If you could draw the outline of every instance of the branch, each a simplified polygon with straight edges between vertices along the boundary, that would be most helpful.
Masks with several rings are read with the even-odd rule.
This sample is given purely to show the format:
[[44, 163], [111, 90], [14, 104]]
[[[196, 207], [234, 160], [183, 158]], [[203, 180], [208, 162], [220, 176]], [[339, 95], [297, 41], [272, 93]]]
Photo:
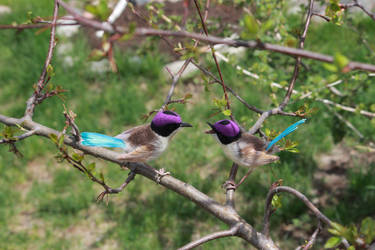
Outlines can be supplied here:
[[267, 236], [269, 236], [269, 223], [270, 217], [272, 213], [272, 205], [271, 205], [274, 194], [275, 195], [278, 193], [285, 192], [289, 193], [293, 195], [302, 201], [303, 201], [310, 211], [312, 211], [317, 218], [328, 225], [331, 225], [332, 221], [327, 218], [323, 213], [319, 211], [307, 197], [298, 191], [290, 187], [286, 186], [278, 186], [280, 187], [275, 187], [270, 190], [267, 196], [263, 223], [263, 233]]
[[35, 107], [37, 104], [37, 100], [46, 83], [46, 81], [45, 83], [47, 73], [47, 69], [51, 62], [53, 53], [53, 50], [55, 46], [55, 42], [56, 22], [58, 14], [58, 9], [59, 7], [58, 0], [55, 0], [54, 7], [51, 31], [49, 46], [47, 55], [43, 69], [38, 81], [36, 88], [36, 89], [33, 94], [27, 101], [27, 106], [25, 112], [25, 116], [29, 118], [31, 118], [33, 115]]
[[99, 201], [103, 200], [104, 197], [109, 194], [119, 193], [120, 192], [135, 178], [136, 173], [132, 171], [130, 172], [129, 172], [128, 176], [124, 183], [118, 188], [116, 188], [114, 189], [109, 187], [104, 190], [106, 191], [104, 191], [97, 197], [97, 201]]
[[[272, 240], [261, 233], [257, 232], [251, 225], [246, 222], [232, 209], [228, 209], [228, 207], [219, 203], [205, 194], [201, 192], [189, 184], [181, 181], [169, 175], [163, 177], [160, 181], [160, 185], [165, 187], [190, 200], [231, 227], [240, 223], [240, 226], [237, 235], [253, 245], [255, 247], [259, 249], [279, 249]], [[77, 143], [71, 136], [64, 136], [64, 144], [72, 147], [92, 156], [116, 163], [121, 166], [125, 163], [117, 159], [120, 155], [120, 154], [104, 148], [92, 147], [87, 147]], [[0, 122], [9, 126], [15, 126], [20, 125], [29, 130], [36, 130], [35, 135], [42, 136], [48, 138], [50, 134], [54, 134], [58, 136], [60, 132], [26, 118], [21, 118], [19, 119], [5, 116], [0, 114]], [[136, 174], [141, 175], [155, 182], [156, 184], [158, 177], [158, 172], [148, 165], [140, 163], [128, 163], [127, 167]]]
[[190, 243], [178, 249], [181, 250], [186, 250], [194, 248], [199, 246], [207, 242], [212, 240], [226, 237], [235, 236], [237, 233], [240, 227], [240, 225], [238, 224], [228, 230], [216, 232], [208, 235]]
[[[220, 79], [220, 83], [222, 86], [226, 102], [227, 109], [230, 110], [230, 105], [228, 97], [226, 90], [226, 86], [224, 82], [222, 74], [218, 61], [216, 57], [214, 48], [211, 45], [210, 47], [213, 58], [215, 62], [216, 67], [219, 74]], [[208, 35], [208, 31], [204, 20], [201, 14], [200, 8], [198, 3], [197, 0], [194, 0], [195, 5], [201, 21], [202, 26], [206, 35], [207, 37]], [[233, 121], [233, 117], [231, 113], [231, 118]]]
[[[299, 69], [301, 62], [301, 57], [297, 57], [292, 78], [288, 87], [288, 88], [287, 92], [283, 101], [279, 106], [280, 110], [283, 110], [287, 104], [288, 104], [294, 88], [295, 83], [297, 79], [299, 73]], [[299, 48], [302, 49], [304, 48], [304, 44], [311, 19], [312, 15], [314, 0], [310, 0], [308, 11], [304, 28], [304, 30], [300, 38]]]
[[354, 1], [354, 5], [351, 6], [347, 5], [343, 5], [346, 7], [357, 7], [359, 8], [372, 19], [375, 21], [375, 14], [370, 12], [370, 11], [367, 10], [363, 5], [358, 2], [358, 0], [352, 0]]
[[327, 104], [325, 104], [328, 109], [340, 120], [348, 127], [361, 139], [365, 138], [364, 137], [362, 133], [357, 129], [356, 129], [352, 123], [347, 120], [341, 115], [332, 108]]
[[14, 138], [10, 139], [2, 139], [0, 140], [0, 144], [7, 143], [14, 143], [14, 142], [22, 140], [27, 138], [35, 134], [36, 132], [36, 130], [32, 130], [30, 131], [29, 131], [19, 136], [15, 136]]
[[[334, 63], [334, 58], [331, 56], [301, 49], [291, 48], [273, 44], [250, 40], [250, 41], [228, 39], [209, 35], [208, 36], [184, 31], [177, 31], [161, 30], [146, 28], [136, 28], [134, 35], [143, 36], [157, 35], [158, 36], [167, 36], [186, 38], [190, 38], [209, 43], [210, 44], [223, 44], [234, 47], [245, 47], [254, 49], [267, 50], [296, 57], [299, 57], [311, 59], [329, 63]], [[122, 27], [115, 27], [107, 23], [103, 24], [97, 21], [86, 18], [79, 14], [76, 10], [65, 3], [61, 0], [57, 0], [77, 21], [83, 25], [91, 27], [91, 28], [103, 30], [110, 33], [118, 33], [122, 34], [126, 33], [126, 29]], [[361, 70], [375, 72], [375, 65], [351, 61], [347, 64], [347, 69], [354, 70]]]
[[[176, 85], [182, 74], [186, 69], [190, 62], [191, 63], [193, 61], [193, 57], [189, 57], [189, 58], [185, 60], [184, 64], [182, 65], [180, 69], [176, 75], [172, 75], [172, 74], [168, 69], [168, 71], [172, 76], [172, 84], [167, 96], [165, 100], [163, 106], [162, 104], [162, 109], [165, 109], [166, 106], [171, 103], [171, 99]], [[210, 0], [207, 0], [207, 4], [204, 18], [201, 20], [205, 21], [207, 19], [208, 15], [208, 7], [210, 3]], [[197, 40], [192, 48], [196, 48], [199, 42]], [[166, 18], [167, 22], [171, 23], [171, 20]], [[180, 29], [178, 25], [177, 27]]]
[[[35, 24], [20, 24], [12, 25], [14, 24], [8, 25], [0, 25], [0, 29], [15, 29], [19, 30], [30, 29], [44, 28], [53, 26], [52, 23], [37, 23]], [[64, 26], [79, 25], [79, 23], [57, 23], [54, 25], [59, 26]]]
[[321, 222], [319, 219], [317, 228], [311, 236], [308, 242], [307, 243], [303, 248], [303, 250], [307, 250], [311, 248], [315, 242], [317, 237], [317, 236], [321, 230]]

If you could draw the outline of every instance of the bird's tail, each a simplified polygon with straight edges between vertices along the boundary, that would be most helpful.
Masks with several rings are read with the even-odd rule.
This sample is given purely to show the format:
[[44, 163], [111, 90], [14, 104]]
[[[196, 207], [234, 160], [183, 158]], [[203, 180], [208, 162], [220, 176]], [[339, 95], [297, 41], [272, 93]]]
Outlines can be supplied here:
[[307, 119], [303, 119], [293, 124], [286, 129], [279, 135], [269, 143], [266, 149], [266, 151], [270, 148], [277, 142], [291, 133], [297, 129], [299, 125], [305, 122], [306, 120]]
[[118, 147], [125, 148], [126, 146], [125, 142], [123, 140], [105, 135], [97, 133], [89, 132], [84, 132], [82, 133], [81, 134], [81, 144], [85, 146], [109, 147], [114, 147], [112, 148]]

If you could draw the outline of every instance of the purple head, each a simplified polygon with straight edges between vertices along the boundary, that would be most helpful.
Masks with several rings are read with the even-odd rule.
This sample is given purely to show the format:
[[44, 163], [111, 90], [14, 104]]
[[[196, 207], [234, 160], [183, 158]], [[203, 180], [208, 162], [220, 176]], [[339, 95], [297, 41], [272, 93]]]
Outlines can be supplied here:
[[208, 123], [208, 125], [213, 129], [205, 133], [212, 134], [216, 134], [221, 142], [224, 144], [227, 144], [232, 142], [236, 140], [240, 137], [241, 131], [239, 126], [233, 121], [225, 119], [226, 120], [221, 120], [213, 124]]
[[171, 111], [159, 111], [155, 116], [152, 121], [157, 127], [164, 126], [170, 124], [180, 124], [182, 121], [181, 117], [176, 113]]
[[193, 126], [188, 123], [184, 123], [181, 118], [177, 113], [168, 110], [164, 111], [160, 111], [156, 114], [151, 123], [151, 127], [153, 131], [162, 136], [168, 136], [173, 133], [172, 132], [181, 127], [191, 127]]

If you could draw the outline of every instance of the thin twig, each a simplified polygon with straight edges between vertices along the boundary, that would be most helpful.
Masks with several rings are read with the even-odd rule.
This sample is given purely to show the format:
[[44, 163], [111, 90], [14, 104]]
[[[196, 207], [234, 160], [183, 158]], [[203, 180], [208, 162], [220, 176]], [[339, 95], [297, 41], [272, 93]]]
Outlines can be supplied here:
[[[231, 110], [230, 104], [226, 90], [226, 85], [225, 85], [222, 73], [217, 59], [215, 53], [213, 46], [210, 46], [212, 55], [216, 65], [217, 70], [219, 74], [220, 80], [220, 82], [222, 86], [226, 102], [227, 109], [230, 110]], [[198, 3], [197, 0], [194, 0], [195, 5], [201, 21], [202, 26], [206, 35], [207, 37], [208, 35], [208, 31], [204, 20], [202, 16], [200, 8]], [[233, 115], [231, 114], [230, 116], [233, 121]]]
[[[35, 24], [28, 24], [4, 25], [0, 25], [0, 29], [15, 29], [19, 30], [30, 29], [44, 28], [53, 26], [52, 23], [37, 23]], [[75, 22], [77, 23], [56, 23], [56, 26], [70, 26], [79, 25], [79, 23]]]
[[321, 222], [319, 219], [318, 224], [318, 225], [316, 229], [305, 246], [304, 245], [303, 250], [307, 250], [311, 248], [315, 242], [318, 234], [319, 234], [319, 233], [321, 229]]
[[[180, 69], [176, 75], [172, 75], [172, 73], [167, 69], [168, 71], [172, 76], [172, 84], [167, 96], [163, 104], [161, 109], [163, 109], [164, 110], [167, 105], [171, 103], [171, 99], [176, 85], [181, 76], [186, 69], [190, 62], [191, 63], [193, 59], [193, 57], [189, 57], [189, 58], [185, 60], [184, 64], [182, 65]], [[203, 20], [205, 21], [207, 19], [208, 15], [208, 7], [210, 3], [210, 1], [208, 0], [206, 4], [206, 8], [204, 18]], [[199, 41], [195, 41], [193, 48], [196, 48], [198, 45]], [[169, 22], [171, 22], [170, 18], [166, 20]]]
[[36, 89], [33, 94], [28, 100], [27, 102], [27, 106], [25, 112], [25, 117], [32, 118], [36, 104], [37, 99], [39, 96], [45, 85], [45, 82], [47, 73], [47, 69], [51, 62], [53, 54], [53, 50], [55, 46], [55, 41], [56, 23], [58, 12], [59, 7], [58, 0], [55, 0], [54, 5], [53, 17], [51, 25], [52, 25], [51, 30], [50, 40], [47, 55], [42, 72], [37, 83]]
[[278, 186], [280, 187], [275, 187], [270, 190], [267, 196], [263, 223], [263, 229], [262, 233], [269, 237], [269, 223], [270, 217], [272, 213], [272, 200], [274, 196], [275, 195], [282, 192], [286, 192], [291, 194], [302, 201], [303, 201], [310, 211], [312, 211], [317, 218], [328, 225], [331, 225], [332, 221], [325, 216], [314, 204], [304, 195], [298, 191], [290, 187], [286, 186]]
[[184, 63], [175, 76], [174, 74], [172, 78], [173, 79], [172, 82], [171, 87], [163, 104], [161, 108], [163, 110], [164, 110], [166, 106], [170, 103], [174, 90], [182, 74], [185, 70], [191, 61], [191, 58], [188, 58]]
[[340, 120], [349, 128], [361, 139], [365, 138], [364, 137], [362, 133], [357, 129], [354, 126], [351, 122], [347, 120], [341, 115], [332, 108], [327, 104], [325, 104], [328, 109]]
[[104, 197], [109, 194], [119, 193], [120, 192], [135, 178], [136, 174], [134, 171], [130, 171], [132, 172], [129, 172], [128, 176], [124, 183], [118, 188], [113, 188], [107, 187], [97, 198], [98, 203], [99, 201], [103, 200]]
[[[359, 0], [352, 0], [354, 1], [354, 5], [353, 6], [357, 7], [361, 9], [362, 9], [362, 11], [366, 14], [372, 19], [375, 21], [375, 13], [372, 13], [368, 10], [361, 4], [357, 1]], [[346, 5], [348, 7], [352, 7], [347, 5]]]
[[178, 249], [181, 250], [186, 250], [194, 248], [199, 246], [207, 242], [212, 240], [226, 237], [235, 236], [237, 233], [240, 227], [240, 224], [237, 224], [228, 230], [216, 232], [208, 235], [197, 240], [189, 243], [186, 245]]
[[7, 143], [13, 143], [24, 139], [29, 137], [33, 135], [37, 132], [37, 129], [33, 130], [31, 130], [19, 136], [15, 136], [14, 138], [10, 139], [2, 139], [0, 140], [0, 144]]

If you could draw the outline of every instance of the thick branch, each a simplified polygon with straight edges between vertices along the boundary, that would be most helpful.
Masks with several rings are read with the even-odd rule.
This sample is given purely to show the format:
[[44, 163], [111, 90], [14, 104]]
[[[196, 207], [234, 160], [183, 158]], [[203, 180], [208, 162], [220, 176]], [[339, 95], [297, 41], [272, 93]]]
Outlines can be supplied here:
[[[167, 188], [192, 201], [231, 227], [240, 223], [239, 229], [237, 235], [259, 249], [279, 249], [272, 240], [266, 237], [262, 234], [254, 230], [254, 228], [240, 217], [233, 209], [228, 209], [228, 207], [219, 203], [190, 185], [168, 175], [163, 177], [160, 181], [160, 184]], [[22, 125], [25, 129], [32, 130], [36, 130], [35, 135], [42, 136], [48, 138], [50, 134], [54, 134], [58, 136], [60, 132], [35, 122], [29, 119], [22, 118], [20, 119], [0, 115], [0, 122], [9, 126], [13, 126]], [[120, 154], [107, 149], [95, 147], [86, 147], [76, 142], [72, 137], [66, 136], [64, 139], [64, 143], [87, 154], [122, 165], [125, 163], [117, 159]], [[135, 174], [139, 174], [157, 183], [158, 174], [153, 168], [145, 164], [139, 163], [130, 163], [127, 165]]]
[[212, 240], [226, 237], [235, 236], [237, 233], [239, 229], [239, 224], [235, 225], [235, 226], [228, 230], [216, 232], [208, 235], [190, 243], [178, 249], [181, 250], [186, 250], [194, 248], [207, 242]]

